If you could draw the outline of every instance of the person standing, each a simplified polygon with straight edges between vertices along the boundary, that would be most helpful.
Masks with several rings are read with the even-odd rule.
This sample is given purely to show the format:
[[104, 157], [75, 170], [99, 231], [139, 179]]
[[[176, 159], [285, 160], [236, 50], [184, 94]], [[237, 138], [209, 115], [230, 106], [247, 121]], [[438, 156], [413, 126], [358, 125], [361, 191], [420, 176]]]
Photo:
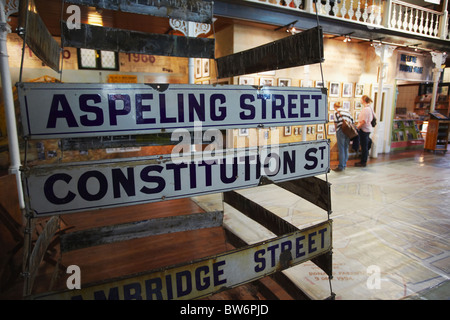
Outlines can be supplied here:
[[332, 170], [339, 172], [345, 170], [348, 159], [350, 139], [347, 135], [345, 135], [342, 129], [342, 124], [344, 120], [345, 120], [353, 124], [354, 120], [351, 115], [348, 111], [343, 109], [340, 102], [336, 102], [334, 105], [335, 112], [334, 114], [335, 118], [336, 136], [337, 140], [338, 150], [339, 166]]
[[373, 130], [371, 123], [373, 119], [374, 114], [371, 105], [373, 101], [365, 94], [361, 99], [362, 106], [364, 106], [359, 115], [357, 129], [358, 127], [358, 132], [360, 140], [361, 152], [361, 161], [354, 164], [357, 167], [366, 167], [368, 158], [369, 147], [370, 135]]

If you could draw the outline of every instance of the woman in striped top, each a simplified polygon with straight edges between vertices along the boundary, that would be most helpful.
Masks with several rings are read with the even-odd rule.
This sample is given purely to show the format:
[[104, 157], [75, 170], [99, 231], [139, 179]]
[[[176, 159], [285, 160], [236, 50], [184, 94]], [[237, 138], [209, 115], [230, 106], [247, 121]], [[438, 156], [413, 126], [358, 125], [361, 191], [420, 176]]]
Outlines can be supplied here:
[[350, 123], [354, 123], [354, 120], [349, 112], [349, 111], [343, 109], [340, 102], [336, 102], [334, 105], [335, 113], [334, 112], [335, 120], [336, 134], [339, 156], [339, 166], [332, 170], [339, 172], [345, 170], [348, 159], [348, 156], [350, 140], [344, 133], [341, 128], [342, 127], [342, 123], [344, 119]]

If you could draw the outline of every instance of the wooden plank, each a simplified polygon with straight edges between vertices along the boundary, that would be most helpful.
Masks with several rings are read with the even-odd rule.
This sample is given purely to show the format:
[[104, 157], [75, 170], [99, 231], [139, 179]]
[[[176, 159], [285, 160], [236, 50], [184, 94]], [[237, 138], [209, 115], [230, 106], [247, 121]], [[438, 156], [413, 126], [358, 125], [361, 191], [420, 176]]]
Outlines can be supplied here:
[[223, 212], [208, 212], [194, 214], [153, 219], [97, 228], [65, 234], [61, 236], [61, 251], [65, 252], [105, 244], [157, 235], [171, 233], [207, 228], [217, 227], [222, 225], [223, 217]]
[[80, 29], [68, 29], [67, 24], [63, 21], [62, 27], [64, 46], [89, 49], [142, 54], [181, 57], [189, 57], [214, 59], [215, 40], [208, 38], [199, 38], [161, 34], [153, 34], [130, 30], [126, 30], [92, 25], [82, 24]]
[[53, 238], [59, 227], [59, 223], [60, 221], [59, 216], [53, 216], [46, 224], [43, 231], [39, 236], [33, 249], [29, 257], [28, 267], [28, 271], [30, 275], [27, 282], [25, 291], [27, 295], [31, 293], [34, 281], [37, 274], [37, 270], [44, 257], [45, 254]]
[[212, 11], [213, 6], [212, 1], [208, 0], [141, 0], [137, 1], [121, 0], [66, 0], [66, 3], [89, 6], [104, 9], [132, 13], [162, 17], [166, 17], [170, 18], [203, 23], [212, 23]]
[[18, 33], [25, 41], [34, 54], [45, 64], [57, 72], [60, 72], [60, 56], [61, 48], [51, 35], [46, 26], [38, 14], [34, 0], [29, 0], [27, 8], [27, 0], [21, 0], [19, 7], [19, 20]]
[[254, 48], [216, 59], [218, 71], [218, 78], [223, 78], [273, 70], [281, 69], [300, 66], [322, 62], [324, 58], [323, 49], [323, 36], [321, 27], [315, 27], [298, 34], [291, 36]]
[[[297, 195], [325, 210], [330, 213], [331, 209], [331, 192], [329, 183], [320, 179], [316, 177], [308, 177], [306, 178], [276, 183], [275, 184], [280, 187]], [[265, 177], [262, 177], [260, 181], [260, 185], [264, 185], [274, 183]]]

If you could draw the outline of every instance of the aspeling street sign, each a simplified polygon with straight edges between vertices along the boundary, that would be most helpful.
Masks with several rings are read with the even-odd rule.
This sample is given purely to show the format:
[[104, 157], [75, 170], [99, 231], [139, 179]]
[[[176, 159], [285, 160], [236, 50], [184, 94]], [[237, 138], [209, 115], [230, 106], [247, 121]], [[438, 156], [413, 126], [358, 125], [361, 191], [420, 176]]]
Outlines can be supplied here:
[[75, 137], [130, 135], [171, 132], [177, 129], [193, 130], [196, 122], [201, 122], [204, 129], [220, 129], [285, 126], [315, 124], [327, 122], [327, 94], [326, 89], [315, 88], [227, 85], [153, 84], [119, 84], [53, 83], [18, 83], [18, 89], [24, 135], [31, 139], [55, 139]]

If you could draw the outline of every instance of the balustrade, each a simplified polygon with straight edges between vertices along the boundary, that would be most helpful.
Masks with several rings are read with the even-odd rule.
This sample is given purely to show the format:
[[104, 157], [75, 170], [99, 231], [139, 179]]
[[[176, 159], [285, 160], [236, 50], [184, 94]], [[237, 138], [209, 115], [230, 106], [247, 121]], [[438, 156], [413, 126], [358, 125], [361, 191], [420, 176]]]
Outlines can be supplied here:
[[338, 19], [349, 20], [353, 22], [367, 25], [370, 28], [387, 28], [409, 33], [417, 34], [423, 36], [445, 39], [450, 40], [449, 24], [446, 11], [439, 12], [405, 2], [396, 0], [319, 0], [316, 4], [311, 0], [246, 0], [251, 2], [262, 3], [273, 6], [281, 6], [288, 9], [304, 11], [312, 13], [316, 13], [316, 8], [319, 15], [332, 17]]
[[390, 28], [407, 32], [409, 32], [426, 36], [439, 37], [440, 28], [439, 28], [443, 13], [421, 7], [400, 1], [392, 0], [390, 18], [388, 22]]

